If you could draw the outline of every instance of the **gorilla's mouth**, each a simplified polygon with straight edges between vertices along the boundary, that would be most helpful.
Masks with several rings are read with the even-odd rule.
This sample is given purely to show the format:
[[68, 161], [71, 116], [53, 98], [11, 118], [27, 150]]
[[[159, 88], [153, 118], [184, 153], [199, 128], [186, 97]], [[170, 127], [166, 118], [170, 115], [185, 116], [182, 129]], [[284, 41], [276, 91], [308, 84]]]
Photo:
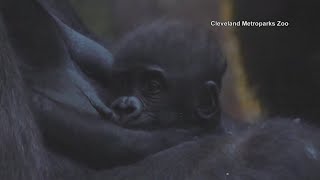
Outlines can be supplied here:
[[153, 120], [149, 117], [143, 114], [138, 115], [140, 116], [131, 117], [125, 116], [121, 116], [117, 114], [115, 114], [116, 117], [112, 119], [112, 122], [122, 127], [130, 129], [145, 129], [145, 127], [149, 127], [151, 122], [155, 121]]

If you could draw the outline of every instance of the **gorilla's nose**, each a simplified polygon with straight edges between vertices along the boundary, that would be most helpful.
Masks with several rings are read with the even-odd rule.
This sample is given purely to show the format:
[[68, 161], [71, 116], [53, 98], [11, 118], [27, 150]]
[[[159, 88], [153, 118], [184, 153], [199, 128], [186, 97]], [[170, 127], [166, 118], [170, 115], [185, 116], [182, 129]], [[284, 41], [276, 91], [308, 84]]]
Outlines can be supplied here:
[[116, 114], [120, 116], [120, 121], [125, 121], [120, 123], [125, 123], [130, 119], [137, 118], [135, 117], [139, 116], [142, 111], [142, 104], [140, 100], [136, 97], [132, 96], [128, 97], [129, 96], [124, 96], [117, 99], [111, 104], [111, 108], [116, 112]]

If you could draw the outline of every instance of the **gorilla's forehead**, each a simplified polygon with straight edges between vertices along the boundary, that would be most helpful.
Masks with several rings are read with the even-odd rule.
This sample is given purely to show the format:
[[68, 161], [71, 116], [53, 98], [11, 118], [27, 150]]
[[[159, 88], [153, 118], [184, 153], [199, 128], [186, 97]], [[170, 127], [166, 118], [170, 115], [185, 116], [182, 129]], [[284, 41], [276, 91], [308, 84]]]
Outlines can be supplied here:
[[135, 67], [154, 66], [158, 66], [165, 71], [165, 74], [172, 77], [182, 77], [194, 79], [198, 79], [195, 77], [210, 77], [210, 79], [220, 79], [225, 68], [220, 47], [216, 39], [211, 37], [207, 31], [185, 26], [178, 23], [165, 23], [162, 27], [155, 24], [139, 29], [127, 35], [119, 44], [116, 50], [114, 68], [139, 69]]
[[215, 69], [210, 69], [207, 64], [195, 64], [197, 63], [189, 64], [179, 64], [179, 62], [169, 61], [160, 61], [144, 60], [140, 59], [139, 61], [133, 61], [131, 63], [125, 62], [119, 62], [115, 63], [114, 68], [113, 66], [114, 71], [123, 72], [157, 72], [167, 79], [190, 79], [188, 80], [197, 79], [202, 79], [213, 74], [214, 70]]

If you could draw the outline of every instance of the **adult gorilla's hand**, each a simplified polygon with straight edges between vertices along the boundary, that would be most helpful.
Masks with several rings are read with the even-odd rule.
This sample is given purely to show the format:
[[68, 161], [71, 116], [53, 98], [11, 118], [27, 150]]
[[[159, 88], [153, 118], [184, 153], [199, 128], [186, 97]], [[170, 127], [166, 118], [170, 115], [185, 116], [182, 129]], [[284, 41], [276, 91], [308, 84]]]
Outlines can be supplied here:
[[39, 121], [39, 127], [43, 134], [46, 141], [46, 145], [52, 150], [72, 159], [91, 168], [98, 169], [103, 169], [123, 165], [127, 165], [142, 159], [147, 156], [156, 153], [185, 141], [192, 139], [198, 131], [187, 131], [175, 129], [169, 129], [153, 131], [132, 130], [124, 128], [95, 116], [74, 110], [66, 105], [50, 102], [53, 109], [39, 113], [39, 119], [46, 119], [46, 121]]
[[[64, 30], [68, 27], [63, 27], [59, 24], [58, 20], [52, 17], [40, 4], [35, 2], [16, 1], [8, 2], [3, 3], [1, 8], [13, 47], [16, 52], [20, 57], [22, 74], [29, 88], [31, 93], [43, 95], [54, 101], [72, 106], [76, 109], [95, 114], [101, 113], [107, 118], [112, 118], [113, 114], [111, 110], [103, 104], [97, 96], [93, 87], [88, 82], [84, 74], [75, 62], [77, 58], [81, 57], [86, 58], [88, 62], [95, 64], [98, 69], [102, 69], [107, 73], [113, 60], [109, 52], [98, 44], [79, 34], [74, 31], [69, 32], [70, 39], [66, 39]], [[38, 105], [36, 111], [47, 106], [34, 101], [35, 105]], [[78, 44], [78, 46], [71, 46], [68, 44]], [[77, 54], [72, 52], [79, 52]], [[74, 54], [78, 56], [71, 56]]]

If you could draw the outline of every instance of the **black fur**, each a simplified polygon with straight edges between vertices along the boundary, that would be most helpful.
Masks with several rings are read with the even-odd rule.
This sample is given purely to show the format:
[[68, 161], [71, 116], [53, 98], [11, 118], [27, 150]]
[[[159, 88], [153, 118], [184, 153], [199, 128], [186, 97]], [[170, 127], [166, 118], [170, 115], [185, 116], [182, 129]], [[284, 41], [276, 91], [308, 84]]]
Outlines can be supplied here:
[[39, 2], [32, 0], [19, 0], [11, 1], [2, 1], [1, 12], [5, 25], [8, 30], [8, 37], [15, 53], [19, 58], [17, 62], [24, 81], [26, 85], [24, 89], [26, 98], [33, 104], [30, 108], [36, 120], [45, 144], [49, 150], [92, 168], [105, 168], [123, 164], [127, 164], [176, 144], [191, 136], [182, 131], [170, 130], [150, 132], [144, 131], [134, 131], [109, 124], [114, 114], [99, 98], [89, 79], [107, 78], [113, 60], [111, 55], [103, 46], [71, 28], [62, 21], [53, 13], [47, 11], [48, 7], [43, 8], [44, 1]]
[[269, 179], [278, 180], [284, 180], [319, 179], [320, 177], [318, 170], [320, 166], [319, 155], [320, 146], [318, 140], [320, 134], [318, 129], [306, 126], [293, 121], [279, 118], [280, 119], [274, 119], [255, 125], [244, 131], [227, 136], [210, 136], [197, 140], [184, 143], [152, 156], [137, 164], [127, 167], [123, 167], [110, 171], [107, 175], [112, 179], [191, 179], [246, 180], [265, 180]]
[[203, 129], [216, 129], [220, 124], [220, 108], [219, 97], [221, 82], [226, 66], [220, 47], [212, 33], [208, 30], [177, 21], [160, 20], [156, 22], [142, 26], [136, 29], [124, 36], [115, 49], [115, 60], [112, 70], [112, 77], [107, 88], [111, 92], [103, 91], [99, 94], [105, 95], [107, 100], [115, 111], [120, 115], [120, 118], [115, 120], [116, 123], [129, 128], [147, 129], [172, 128], [182, 128], [199, 127]]
[[[230, 131], [228, 135], [210, 135], [186, 142], [152, 155], [139, 162], [106, 171], [97, 172], [78, 166], [67, 159], [49, 151], [43, 145], [39, 127], [36, 122], [43, 120], [49, 121], [46, 128], [51, 126], [68, 129], [64, 131], [53, 131], [51, 135], [60, 135], [56, 140], [63, 140], [67, 138], [70, 143], [78, 143], [84, 139], [76, 139], [78, 133], [87, 132], [92, 127], [98, 126], [102, 123], [100, 113], [89, 113], [78, 107], [67, 103], [67, 96], [57, 96], [49, 93], [44, 95], [33, 90], [32, 85], [43, 87], [38, 78], [42, 76], [46, 81], [51, 80], [47, 72], [58, 66], [57, 73], [65, 69], [64, 63], [69, 61], [60, 57], [59, 52], [63, 52], [64, 43], [59, 44], [59, 26], [42, 14], [34, 17], [44, 18], [43, 22], [39, 19], [40, 28], [51, 35], [47, 41], [53, 40], [52, 44], [42, 47], [44, 48], [53, 47], [45, 51], [41, 51], [42, 46], [34, 46], [37, 37], [24, 37], [22, 33], [24, 29], [22, 23], [20, 27], [22, 32], [17, 31], [9, 24], [23, 21], [8, 21], [8, 19], [14, 20], [23, 19], [19, 13], [13, 10], [17, 8], [29, 19], [28, 13], [24, 14], [23, 8], [40, 7], [28, 1], [5, 1], [6, 3], [19, 2], [13, 6], [8, 6], [1, 1], [0, 22], [0, 122], [0, 179], [11, 180], [29, 179], [38, 180], [46, 179], [51, 180], [90, 179], [187, 179], [215, 179], [222, 180], [229, 179], [240, 180], [254, 179], [258, 180], [269, 179], [291, 179], [320, 179], [319, 170], [320, 166], [319, 155], [320, 150], [319, 137], [319, 129], [289, 120], [278, 118], [251, 126], [240, 132]], [[133, 132], [138, 134], [138, 137], [147, 137], [140, 131], [131, 131], [127, 134], [118, 134], [125, 131], [122, 127], [113, 134], [112, 130], [120, 127], [107, 126], [111, 129], [107, 131], [102, 127], [99, 136], [103, 136], [106, 132], [111, 142], [120, 137], [124, 140], [131, 137]], [[41, 96], [43, 102], [55, 104], [47, 109], [36, 109], [33, 98], [35, 94]], [[47, 71], [34, 72], [38, 76], [32, 76], [34, 84], [27, 84], [31, 81], [26, 64], [32, 67], [44, 67]], [[15, 31], [23, 38], [31, 39], [28, 45], [17, 48], [17, 39], [13, 40]], [[59, 59], [53, 63], [45, 58], [42, 63], [39, 59], [28, 59], [32, 57], [46, 57], [45, 54], [36, 54], [35, 52], [52, 54]], [[108, 152], [113, 149], [115, 151], [123, 149], [123, 144], [113, 144], [108, 141]], [[46, 91], [39, 92], [47, 92], [55, 88], [66, 88], [59, 83], [54, 86], [44, 86]], [[150, 142], [155, 138], [164, 137], [165, 132], [161, 132], [156, 137], [152, 132]], [[78, 69], [70, 70], [85, 79], [85, 75]], [[96, 124], [87, 123], [86, 119], [95, 120]], [[169, 134], [165, 139], [178, 137], [173, 134]], [[153, 148], [158, 145], [159, 139], [151, 144]], [[12, 14], [4, 8], [13, 7]], [[74, 100], [85, 99], [83, 94]], [[62, 79], [71, 77], [62, 73]], [[36, 8], [34, 13], [44, 12]], [[145, 145], [143, 139], [138, 147]], [[74, 148], [70, 153], [77, 153]], [[23, 54], [20, 48], [24, 48], [25, 52]], [[95, 103], [87, 102], [89, 106]], [[91, 100], [97, 97], [90, 96]], [[98, 107], [92, 107], [93, 111]], [[111, 137], [109, 133], [116, 135]], [[28, 52], [29, 47], [32, 53]], [[32, 49], [36, 47], [41, 49]], [[80, 123], [75, 121], [79, 119]]]

